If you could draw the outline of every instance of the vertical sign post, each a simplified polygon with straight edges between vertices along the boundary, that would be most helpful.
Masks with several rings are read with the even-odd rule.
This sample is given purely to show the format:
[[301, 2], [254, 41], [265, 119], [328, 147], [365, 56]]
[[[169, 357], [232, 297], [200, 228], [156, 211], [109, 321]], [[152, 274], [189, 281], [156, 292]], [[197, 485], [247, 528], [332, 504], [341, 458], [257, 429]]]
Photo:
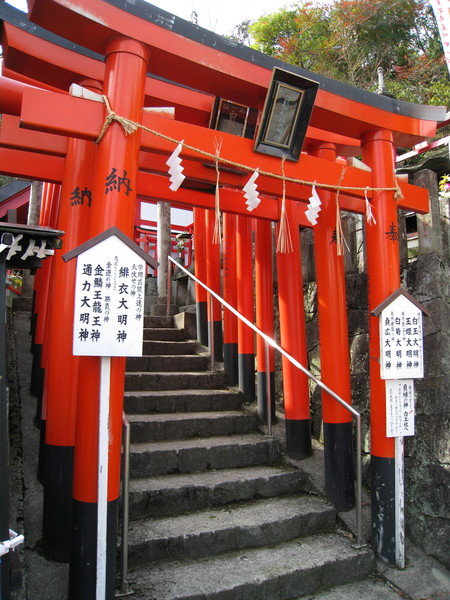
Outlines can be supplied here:
[[414, 379], [423, 378], [424, 372], [422, 314], [429, 312], [403, 290], [399, 288], [371, 313], [379, 317], [380, 337], [380, 368], [381, 378], [385, 380], [386, 392], [386, 437], [395, 437], [395, 499], [396, 563], [399, 568], [404, 568], [405, 562], [404, 479], [404, 437], [414, 435]]
[[146, 263], [155, 268], [158, 264], [119, 230], [113, 227], [63, 256], [65, 262], [77, 256], [73, 337], [73, 354], [80, 356], [101, 356], [101, 369], [99, 394], [98, 459], [97, 566], [96, 599], [101, 600], [105, 599], [107, 558], [106, 547], [107, 532], [109, 408], [110, 392], [111, 356], [142, 356]]

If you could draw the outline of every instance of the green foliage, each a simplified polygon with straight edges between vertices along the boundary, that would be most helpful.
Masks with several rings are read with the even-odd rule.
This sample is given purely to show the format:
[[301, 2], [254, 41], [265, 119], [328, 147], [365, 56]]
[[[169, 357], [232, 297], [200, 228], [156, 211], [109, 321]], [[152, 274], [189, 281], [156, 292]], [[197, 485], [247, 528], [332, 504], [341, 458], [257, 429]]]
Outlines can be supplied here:
[[443, 106], [450, 107], [450, 87], [449, 83], [446, 79], [442, 79], [435, 81], [431, 81], [427, 84], [419, 81], [411, 81], [403, 79], [399, 80], [395, 78], [391, 77], [388, 82], [388, 87], [389, 93], [400, 100], [420, 104]]
[[443, 105], [449, 105], [450, 93], [448, 82], [449, 78], [438, 30], [432, 10], [428, 0], [338, 0], [326, 5], [304, 0], [286, 8], [262, 17], [248, 27], [247, 31], [254, 40], [253, 47], [284, 61], [350, 84], [375, 91], [377, 87], [377, 68], [382, 67], [385, 74], [385, 85], [389, 93], [399, 98], [413, 102]]

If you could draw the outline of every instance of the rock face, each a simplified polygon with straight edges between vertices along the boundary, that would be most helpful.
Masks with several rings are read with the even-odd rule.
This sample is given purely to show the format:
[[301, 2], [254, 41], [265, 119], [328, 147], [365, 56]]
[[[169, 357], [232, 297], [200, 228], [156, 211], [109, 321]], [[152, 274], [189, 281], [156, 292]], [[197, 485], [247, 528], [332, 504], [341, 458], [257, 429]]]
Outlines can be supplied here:
[[405, 450], [406, 521], [408, 534], [426, 553], [437, 558], [448, 567], [450, 566], [450, 529], [448, 492], [450, 485], [449, 404], [450, 372], [448, 361], [450, 354], [450, 309], [449, 305], [450, 265], [446, 259], [431, 253], [419, 256], [406, 273], [407, 290], [430, 311], [430, 317], [424, 317], [425, 378], [416, 382], [416, 436], [406, 439]]

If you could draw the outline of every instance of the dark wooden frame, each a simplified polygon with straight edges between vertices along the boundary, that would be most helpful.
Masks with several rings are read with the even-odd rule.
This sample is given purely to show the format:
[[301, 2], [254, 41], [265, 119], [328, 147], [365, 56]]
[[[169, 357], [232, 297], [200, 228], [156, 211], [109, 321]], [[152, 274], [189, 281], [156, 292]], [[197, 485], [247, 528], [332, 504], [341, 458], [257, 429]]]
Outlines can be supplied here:
[[294, 161], [298, 161], [316, 97], [319, 83], [278, 68], [274, 68], [271, 83], [267, 94], [260, 125], [256, 139], [254, 149], [257, 152], [288, 159]]

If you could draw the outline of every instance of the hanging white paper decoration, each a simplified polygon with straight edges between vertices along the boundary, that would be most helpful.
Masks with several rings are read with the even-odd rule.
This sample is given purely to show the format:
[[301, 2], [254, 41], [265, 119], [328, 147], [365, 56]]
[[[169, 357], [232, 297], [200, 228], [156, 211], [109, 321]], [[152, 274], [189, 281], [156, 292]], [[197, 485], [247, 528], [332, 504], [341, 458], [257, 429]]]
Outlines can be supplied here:
[[257, 189], [257, 185], [255, 182], [260, 173], [256, 169], [243, 188], [244, 196], [247, 200], [246, 199], [247, 210], [251, 212], [258, 206], [261, 201], [258, 195]]
[[308, 220], [313, 226], [317, 224], [318, 214], [321, 210], [321, 201], [315, 188], [315, 185], [313, 185], [312, 190], [312, 194], [308, 201], [310, 201], [305, 212], [305, 215]]
[[177, 191], [180, 186], [184, 180], [186, 176], [181, 172], [185, 169], [181, 165], [182, 160], [179, 156], [181, 151], [184, 140], [183, 139], [178, 145], [174, 151], [166, 162], [169, 167], [169, 172], [171, 184], [169, 186], [172, 191]]
[[365, 198], [366, 214], [366, 218], [367, 222], [369, 225], [376, 224], [376, 220], [373, 214], [372, 207], [368, 198], [367, 192], [367, 188], [365, 191]]

